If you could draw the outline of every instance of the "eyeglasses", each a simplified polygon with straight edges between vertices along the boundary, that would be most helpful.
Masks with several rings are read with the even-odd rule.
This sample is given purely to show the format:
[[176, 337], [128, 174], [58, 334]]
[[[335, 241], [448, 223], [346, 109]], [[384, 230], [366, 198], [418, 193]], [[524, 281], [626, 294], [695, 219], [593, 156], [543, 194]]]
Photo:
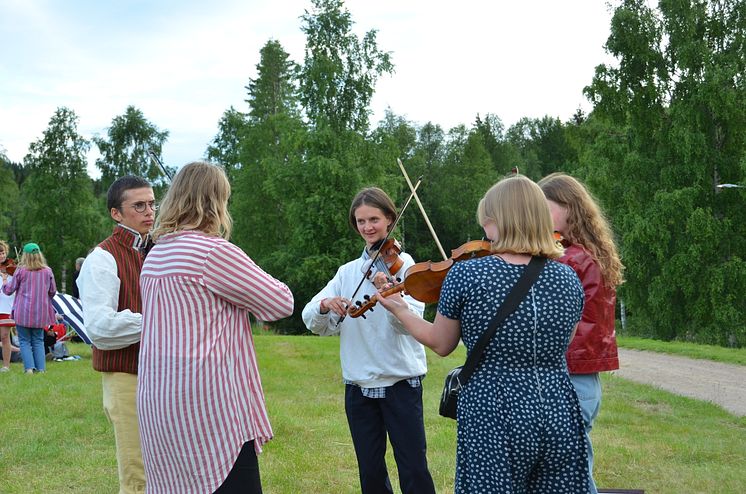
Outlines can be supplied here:
[[139, 201], [126, 207], [131, 207], [138, 213], [145, 213], [147, 206], [154, 212], [158, 210], [158, 206], [155, 201], [150, 201], [146, 202], [142, 201]]

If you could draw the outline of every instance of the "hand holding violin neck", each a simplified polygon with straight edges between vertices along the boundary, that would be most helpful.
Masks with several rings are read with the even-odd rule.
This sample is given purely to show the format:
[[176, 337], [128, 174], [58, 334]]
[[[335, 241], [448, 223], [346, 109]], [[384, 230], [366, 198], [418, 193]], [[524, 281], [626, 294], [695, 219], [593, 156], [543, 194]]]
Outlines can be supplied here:
[[354, 318], [361, 317], [365, 318], [364, 312], [373, 311], [373, 307], [379, 302], [381, 298], [384, 298], [400, 292], [405, 294], [405, 287], [403, 283], [400, 283], [379, 292], [371, 296], [366, 295], [364, 298], [365, 302], [357, 301], [349, 306], [347, 312], [350, 317]]

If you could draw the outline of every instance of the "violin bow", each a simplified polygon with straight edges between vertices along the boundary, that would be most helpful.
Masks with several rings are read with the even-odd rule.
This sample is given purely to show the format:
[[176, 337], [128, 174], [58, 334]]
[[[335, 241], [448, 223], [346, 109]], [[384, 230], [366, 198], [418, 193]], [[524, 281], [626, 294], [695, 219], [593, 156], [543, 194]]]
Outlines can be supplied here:
[[168, 179], [172, 182], [173, 178], [171, 174], [168, 170], [163, 164], [157, 156], [154, 150], [150, 149], [148, 152], [148, 154], [153, 161], [157, 164]]
[[[392, 226], [388, 231], [386, 236], [381, 243], [381, 245], [386, 242], [402, 217], [404, 212], [410, 203], [412, 199], [416, 194], [416, 190], [422, 182], [423, 177], [421, 175], [413, 187], [410, 195], [397, 216]], [[370, 266], [363, 275], [355, 290], [350, 298], [350, 301], [354, 299], [368, 275], [370, 269], [378, 258], [381, 250], [379, 248], [370, 262]], [[346, 316], [346, 313], [337, 322], [336, 326], [339, 326]]]
[[414, 197], [425, 222], [444, 260], [448, 260], [449, 258], [446, 254], [436, 234], [416, 192], [416, 188], [412, 184], [410, 179], [400, 159], [397, 157], [397, 162], [400, 169]]

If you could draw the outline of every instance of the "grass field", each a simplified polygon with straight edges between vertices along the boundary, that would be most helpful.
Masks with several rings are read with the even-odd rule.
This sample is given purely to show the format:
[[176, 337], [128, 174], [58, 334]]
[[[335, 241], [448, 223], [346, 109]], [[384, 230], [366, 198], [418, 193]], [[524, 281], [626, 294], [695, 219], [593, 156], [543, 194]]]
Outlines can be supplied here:
[[[641, 488], [653, 494], [746, 493], [746, 418], [738, 418], [709, 403], [679, 397], [606, 374], [603, 379], [605, 402], [593, 433], [596, 456], [596, 479], [600, 487]], [[0, 375], [4, 397], [0, 410], [3, 419], [0, 446], [0, 494], [67, 493], [115, 493], [117, 488], [113, 435], [101, 409], [100, 375], [90, 368], [90, 349], [81, 344], [71, 346], [71, 352], [84, 356], [82, 361], [49, 363], [47, 374], [23, 375], [21, 364], [13, 364], [13, 372]], [[275, 436], [259, 459], [265, 494], [321, 493], [342, 494], [359, 492], [355, 458], [343, 410], [343, 396], [336, 338], [294, 337], [263, 334], [256, 337], [260, 366]], [[428, 352], [430, 371], [424, 386], [428, 457], [438, 493], [453, 493], [456, 423], [437, 416], [437, 403], [445, 372], [464, 361], [463, 347], [445, 359]], [[389, 450], [389, 467], [396, 483], [396, 468]]]
[[728, 348], [711, 345], [702, 345], [693, 343], [676, 341], [668, 342], [637, 337], [625, 336], [617, 335], [617, 341], [620, 346], [627, 348], [639, 350], [646, 350], [683, 356], [691, 358], [710, 360], [719, 362], [746, 366], [746, 348]]

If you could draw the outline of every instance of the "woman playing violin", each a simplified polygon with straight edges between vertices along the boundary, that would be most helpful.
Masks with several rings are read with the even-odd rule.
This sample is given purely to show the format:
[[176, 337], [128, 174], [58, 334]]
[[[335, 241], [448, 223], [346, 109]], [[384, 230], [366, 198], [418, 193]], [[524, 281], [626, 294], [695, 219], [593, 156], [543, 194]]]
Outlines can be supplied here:
[[[370, 311], [360, 318], [345, 317], [353, 297], [358, 300], [366, 295], [371, 296], [386, 283], [401, 277], [414, 262], [410, 255], [402, 252], [390, 257], [391, 244], [379, 246], [387, 237], [396, 220], [396, 207], [387, 194], [379, 188], [367, 188], [360, 191], [353, 199], [349, 214], [350, 225], [366, 242], [361, 256], [341, 266], [328, 284], [305, 306], [302, 315], [307, 328], [318, 335], [340, 334], [340, 354], [345, 392], [345, 409], [358, 463], [361, 491], [365, 493], [393, 492], [385, 463], [386, 439], [390, 438], [397, 464], [402, 493], [435, 493], [434, 486], [427, 466], [421, 381], [427, 371], [424, 347], [404, 331], [402, 324], [387, 311], [382, 309]], [[403, 299], [409, 311], [421, 316], [425, 305], [407, 296]], [[392, 257], [400, 258], [402, 265], [396, 271], [397, 260]], [[375, 249], [382, 249], [377, 257]]]
[[[583, 292], [575, 272], [558, 262], [548, 261], [518, 308], [504, 320], [488, 344], [474, 373], [461, 389], [457, 407], [456, 494], [511, 492], [569, 494], [588, 492], [589, 484], [585, 437], [580, 408], [567, 371], [565, 352], [583, 307]], [[461, 339], [470, 353], [534, 255], [556, 260], [563, 252], [553, 238], [552, 219], [541, 189], [525, 176], [514, 176], [500, 181], [487, 191], [478, 206], [477, 217], [492, 245], [492, 255], [455, 263], [445, 277], [434, 322], [430, 323], [409, 311], [399, 295], [380, 298], [379, 303], [392, 312], [415, 338], [443, 356], [450, 354]]]

